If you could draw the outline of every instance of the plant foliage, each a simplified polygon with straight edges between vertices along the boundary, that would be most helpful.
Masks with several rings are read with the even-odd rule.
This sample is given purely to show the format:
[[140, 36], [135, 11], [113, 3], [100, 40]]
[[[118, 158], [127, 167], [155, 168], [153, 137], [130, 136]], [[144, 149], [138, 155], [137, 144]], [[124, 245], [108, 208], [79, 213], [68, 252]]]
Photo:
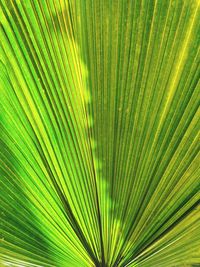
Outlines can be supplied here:
[[1, 266], [112, 267], [168, 267], [200, 264], [200, 215], [198, 203], [200, 196], [199, 141], [199, 51], [200, 15], [199, 0], [0, 0], [0, 262]]

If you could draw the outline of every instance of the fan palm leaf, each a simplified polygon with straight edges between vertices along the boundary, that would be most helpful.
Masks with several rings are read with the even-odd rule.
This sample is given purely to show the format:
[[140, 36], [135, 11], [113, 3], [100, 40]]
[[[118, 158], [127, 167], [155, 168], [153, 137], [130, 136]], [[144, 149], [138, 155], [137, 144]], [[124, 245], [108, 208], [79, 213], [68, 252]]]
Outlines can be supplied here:
[[112, 267], [138, 266], [147, 267], [197, 266], [200, 262], [200, 214], [198, 205], [200, 196], [199, 144], [198, 140], [199, 122], [199, 0], [136, 0], [132, 1], [118, 0], [0, 0], [0, 144], [0, 262], [1, 266]]

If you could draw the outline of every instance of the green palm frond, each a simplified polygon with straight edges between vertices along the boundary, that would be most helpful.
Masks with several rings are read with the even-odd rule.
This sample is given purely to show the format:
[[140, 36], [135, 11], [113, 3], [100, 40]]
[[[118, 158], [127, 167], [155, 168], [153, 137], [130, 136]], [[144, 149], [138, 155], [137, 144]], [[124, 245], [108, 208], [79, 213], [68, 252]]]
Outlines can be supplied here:
[[200, 266], [200, 213], [198, 204], [200, 199], [199, 138], [199, 40], [200, 4], [197, 0], [24, 0], [0, 0], [0, 203], [0, 266], [111, 267], [149, 267]]

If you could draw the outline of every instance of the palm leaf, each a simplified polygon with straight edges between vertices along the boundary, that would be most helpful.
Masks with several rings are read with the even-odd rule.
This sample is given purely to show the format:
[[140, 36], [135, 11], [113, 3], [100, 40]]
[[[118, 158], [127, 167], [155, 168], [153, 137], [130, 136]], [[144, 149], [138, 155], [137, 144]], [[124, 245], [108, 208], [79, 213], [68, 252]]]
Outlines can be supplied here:
[[121, 0], [41, 0], [0, 0], [0, 16], [1, 20], [0, 39], [0, 190], [0, 263], [3, 266], [29, 266], [84, 267], [89, 266], [116, 267], [135, 266], [144, 267], [197, 266], [200, 262], [199, 192], [200, 184], [198, 131], [199, 127], [198, 115], [199, 91], [199, 1], [179, 0], [172, 1], [140, 0], [129, 1]]

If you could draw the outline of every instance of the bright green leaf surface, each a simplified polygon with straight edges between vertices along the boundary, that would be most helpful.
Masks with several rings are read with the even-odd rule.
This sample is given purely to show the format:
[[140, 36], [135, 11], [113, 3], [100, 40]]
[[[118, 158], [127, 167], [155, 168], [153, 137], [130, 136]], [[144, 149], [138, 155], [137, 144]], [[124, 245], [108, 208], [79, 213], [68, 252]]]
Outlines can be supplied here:
[[198, 204], [200, 199], [199, 138], [199, 62], [200, 4], [197, 0], [42, 0], [0, 0], [0, 266], [111, 267], [149, 267], [200, 266], [200, 213]]

